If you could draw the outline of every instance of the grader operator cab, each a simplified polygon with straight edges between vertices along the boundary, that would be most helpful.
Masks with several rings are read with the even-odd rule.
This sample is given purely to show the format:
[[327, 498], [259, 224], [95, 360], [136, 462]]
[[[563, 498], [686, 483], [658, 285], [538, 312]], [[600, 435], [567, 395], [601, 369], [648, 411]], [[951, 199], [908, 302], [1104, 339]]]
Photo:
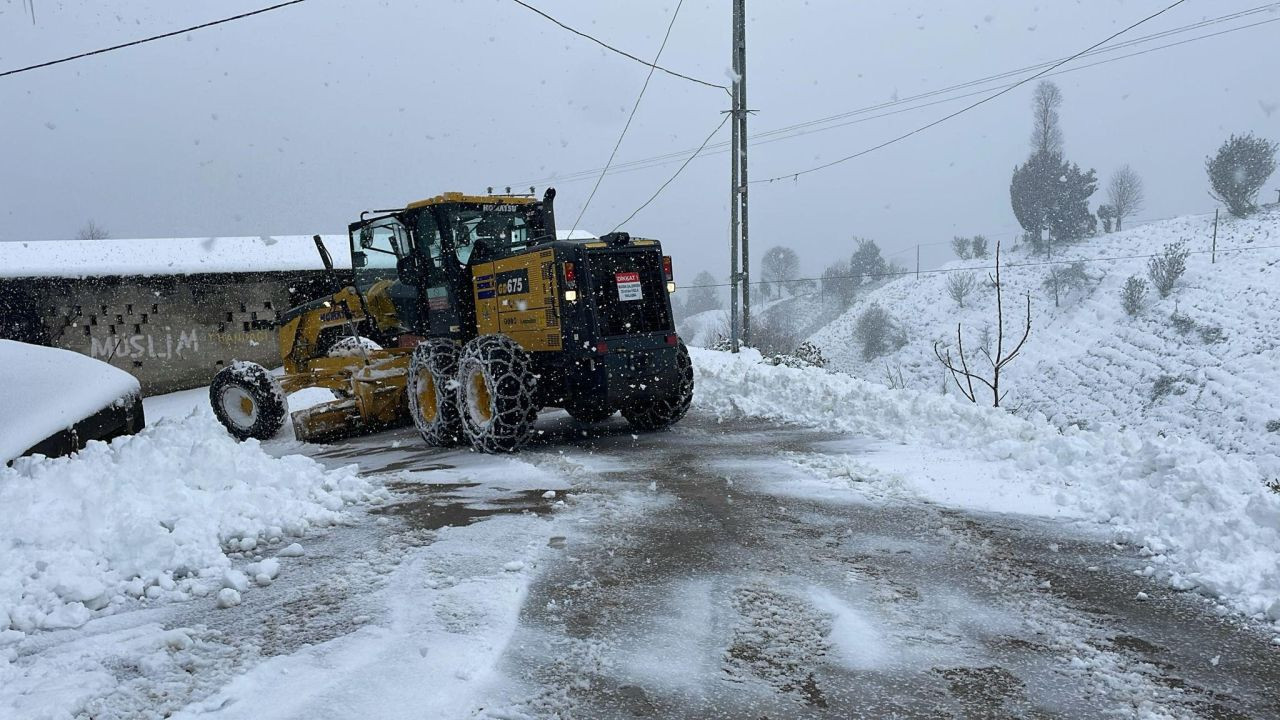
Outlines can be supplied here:
[[539, 201], [532, 196], [447, 193], [399, 209], [367, 212], [348, 228], [352, 263], [349, 285], [341, 281], [319, 236], [316, 244], [334, 280], [334, 293], [283, 313], [278, 323], [284, 375], [275, 376], [261, 366], [240, 361], [220, 370], [209, 387], [214, 413], [232, 434], [242, 439], [273, 437], [288, 416], [287, 394], [308, 387], [328, 388], [336, 399], [291, 415], [299, 440], [323, 441], [413, 422], [427, 443], [444, 446], [465, 442], [484, 452], [513, 452], [527, 440], [540, 407], [561, 407], [580, 422], [600, 422], [619, 410], [634, 428], [654, 431], [682, 418], [692, 398], [693, 378], [688, 352], [675, 332], [668, 293], [674, 290], [671, 261], [658, 242], [614, 232], [599, 238], [556, 239], [552, 188]]

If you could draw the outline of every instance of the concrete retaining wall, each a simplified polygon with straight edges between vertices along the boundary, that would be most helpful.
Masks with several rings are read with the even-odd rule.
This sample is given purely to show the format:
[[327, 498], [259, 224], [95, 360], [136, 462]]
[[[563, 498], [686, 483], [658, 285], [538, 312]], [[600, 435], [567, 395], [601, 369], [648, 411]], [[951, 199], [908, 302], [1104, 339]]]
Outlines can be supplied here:
[[251, 360], [272, 368], [281, 365], [275, 323], [281, 311], [329, 292], [323, 271], [291, 271], [287, 272], [239, 272], [177, 275], [111, 276], [83, 278], [45, 277], [0, 278], [0, 336], [79, 352], [107, 362], [138, 377], [146, 396], [207, 385], [219, 368], [234, 360]]

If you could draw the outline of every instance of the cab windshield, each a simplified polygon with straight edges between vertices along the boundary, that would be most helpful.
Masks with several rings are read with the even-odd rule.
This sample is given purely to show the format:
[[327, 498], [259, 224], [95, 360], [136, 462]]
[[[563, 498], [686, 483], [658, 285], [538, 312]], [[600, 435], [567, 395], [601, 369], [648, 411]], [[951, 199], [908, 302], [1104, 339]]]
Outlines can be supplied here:
[[506, 254], [523, 250], [531, 241], [535, 223], [537, 205], [495, 204], [453, 206], [442, 212], [442, 223], [453, 235], [455, 253], [460, 264], [466, 264], [478, 243], [483, 243], [490, 254]]

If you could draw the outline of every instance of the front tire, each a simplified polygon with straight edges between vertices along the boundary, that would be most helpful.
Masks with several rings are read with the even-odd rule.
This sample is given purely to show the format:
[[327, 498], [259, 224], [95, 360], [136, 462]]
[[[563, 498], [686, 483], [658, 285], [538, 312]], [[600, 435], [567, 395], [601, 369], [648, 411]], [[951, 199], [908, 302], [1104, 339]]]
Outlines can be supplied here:
[[282, 427], [288, 412], [287, 398], [277, 379], [262, 366], [251, 362], [237, 361], [217, 372], [210, 386], [210, 400], [215, 416], [233, 436], [240, 440], [251, 438], [266, 440], [276, 435]]
[[642, 431], [652, 431], [667, 427], [677, 422], [686, 414], [692, 399], [694, 386], [692, 364], [688, 351], [683, 341], [678, 341], [677, 349], [676, 370], [665, 381], [673, 385], [666, 394], [651, 399], [647, 404], [623, 409], [622, 413], [625, 419], [636, 429]]
[[526, 442], [531, 432], [538, 410], [535, 400], [536, 379], [528, 353], [509, 337], [504, 335], [486, 335], [471, 339], [462, 350], [457, 369], [457, 405], [462, 423], [463, 435], [477, 451], [492, 453], [513, 452]]
[[417, 429], [428, 445], [445, 447], [458, 444], [462, 436], [462, 425], [455, 387], [459, 352], [456, 344], [446, 339], [436, 338], [426, 340], [415, 347], [411, 360], [407, 388], [410, 415]]

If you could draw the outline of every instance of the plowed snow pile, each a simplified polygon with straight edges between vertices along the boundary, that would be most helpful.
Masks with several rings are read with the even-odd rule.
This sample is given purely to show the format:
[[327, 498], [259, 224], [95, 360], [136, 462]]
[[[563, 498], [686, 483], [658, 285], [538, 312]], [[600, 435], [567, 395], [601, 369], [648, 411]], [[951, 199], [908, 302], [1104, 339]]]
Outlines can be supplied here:
[[56, 459], [20, 457], [11, 469], [0, 467], [0, 650], [26, 632], [77, 626], [141, 597], [151, 601], [217, 594], [222, 588], [243, 585], [243, 576], [230, 570], [229, 552], [256, 551], [317, 526], [340, 522], [345, 505], [374, 498], [381, 492], [351, 467], [330, 471], [308, 458], [296, 455], [277, 458], [265, 453], [256, 441], [237, 443], [205, 413], [161, 422], [135, 436], [119, 438], [109, 444], [94, 441], [76, 456]]
[[750, 349], [738, 355], [693, 348], [697, 407], [723, 418], [746, 416], [807, 424], [927, 449], [952, 448], [955, 461], [980, 457], [1004, 483], [1014, 482], [1015, 493], [1004, 499], [1008, 510], [1027, 511], [1015, 490], [1021, 483], [1028, 495], [1049, 493], [1056, 503], [1114, 528], [1118, 539], [1145, 548], [1153, 557], [1153, 572], [1178, 588], [1193, 588], [1218, 597], [1247, 613], [1280, 619], [1280, 496], [1266, 489], [1257, 465], [1245, 457], [1228, 455], [1203, 442], [1135, 430], [1086, 431], [1071, 426], [1061, 431], [1042, 415], [1032, 413], [1026, 418], [931, 391], [895, 390], [843, 374], [762, 364], [760, 354]]

